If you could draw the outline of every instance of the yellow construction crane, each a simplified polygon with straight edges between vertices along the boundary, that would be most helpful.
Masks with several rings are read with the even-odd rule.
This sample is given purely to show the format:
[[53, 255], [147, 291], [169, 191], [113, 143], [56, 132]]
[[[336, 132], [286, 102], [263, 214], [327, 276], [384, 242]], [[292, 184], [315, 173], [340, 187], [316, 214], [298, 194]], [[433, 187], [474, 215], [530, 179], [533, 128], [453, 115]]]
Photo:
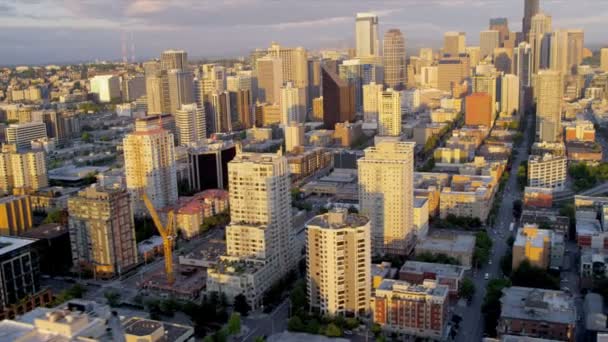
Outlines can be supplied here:
[[173, 273], [173, 259], [172, 255], [175, 236], [174, 231], [174, 211], [172, 210], [168, 212], [166, 226], [163, 225], [157, 212], [152, 203], [144, 192], [143, 196], [143, 200], [153, 220], [153, 221], [163, 240], [163, 244], [165, 261], [165, 269], [168, 283], [171, 285], [176, 281]]

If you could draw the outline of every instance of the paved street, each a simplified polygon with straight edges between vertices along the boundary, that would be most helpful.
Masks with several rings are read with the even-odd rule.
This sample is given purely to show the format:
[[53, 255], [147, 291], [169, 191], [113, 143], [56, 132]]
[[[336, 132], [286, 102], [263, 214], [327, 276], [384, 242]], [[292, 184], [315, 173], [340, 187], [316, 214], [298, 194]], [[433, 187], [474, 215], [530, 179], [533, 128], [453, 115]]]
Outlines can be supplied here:
[[[531, 138], [531, 134], [524, 134], [524, 140], [517, 152], [517, 156], [514, 158], [510, 172], [510, 176], [501, 198], [499, 193], [495, 200], [500, 201], [501, 204], [494, 227], [489, 227], [488, 232], [493, 241], [493, 248], [489, 263], [483, 266], [478, 270], [473, 270], [472, 277], [476, 287], [476, 291], [473, 299], [470, 305], [465, 308], [459, 307], [455, 308], [456, 313], [464, 318], [460, 325], [460, 331], [456, 338], [456, 341], [468, 342], [473, 341], [480, 341], [483, 336], [484, 327], [483, 316], [481, 312], [481, 308], [486, 291], [486, 286], [488, 281], [484, 279], [485, 273], [489, 274], [490, 279], [503, 277], [500, 267], [500, 261], [502, 257], [507, 251], [508, 247], [506, 241], [511, 234], [515, 234], [515, 231], [509, 233], [509, 226], [513, 221], [512, 206], [513, 200], [522, 199], [523, 195], [519, 188], [517, 181], [517, 171], [520, 164], [528, 158], [528, 144]], [[531, 115], [527, 117], [527, 127], [529, 131], [532, 124]]]
[[250, 329], [247, 335], [240, 341], [245, 342], [252, 342], [256, 337], [265, 336], [269, 336], [287, 330], [287, 325], [290, 305], [288, 297], [270, 314], [253, 313], [248, 317], [243, 320], [243, 325]]

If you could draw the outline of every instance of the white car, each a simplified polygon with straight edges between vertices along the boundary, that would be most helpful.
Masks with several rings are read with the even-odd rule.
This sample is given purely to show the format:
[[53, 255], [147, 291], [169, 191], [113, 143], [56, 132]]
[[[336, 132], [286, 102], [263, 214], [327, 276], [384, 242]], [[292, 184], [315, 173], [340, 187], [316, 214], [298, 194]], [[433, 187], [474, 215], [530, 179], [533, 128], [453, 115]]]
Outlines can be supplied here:
[[485, 281], [486, 280], [489, 280], [489, 273], [486, 273], [484, 276]]
[[489, 260], [488, 263], [490, 265], [492, 265], [492, 260]]

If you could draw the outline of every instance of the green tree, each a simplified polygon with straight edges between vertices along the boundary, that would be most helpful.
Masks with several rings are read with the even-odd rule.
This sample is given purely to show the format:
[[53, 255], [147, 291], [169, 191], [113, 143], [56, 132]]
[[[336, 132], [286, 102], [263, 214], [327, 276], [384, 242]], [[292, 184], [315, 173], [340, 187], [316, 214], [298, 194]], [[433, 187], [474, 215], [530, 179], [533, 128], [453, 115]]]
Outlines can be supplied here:
[[467, 278], [463, 279], [462, 283], [460, 285], [459, 291], [458, 293], [460, 297], [465, 299], [470, 300], [472, 299], [475, 293], [476, 289], [474, 283], [471, 279], [467, 277]]
[[491, 249], [493, 244], [491, 239], [485, 231], [483, 231], [476, 233], [476, 237], [475, 248], [473, 256], [474, 261], [477, 267], [481, 267], [484, 264], [488, 262], [490, 255]]
[[374, 323], [371, 327], [370, 331], [375, 335], [373, 336], [378, 336], [382, 331], [382, 329], [380, 325], [376, 323]]
[[500, 263], [501, 271], [502, 271], [504, 275], [509, 276], [511, 275], [512, 269], [512, 251], [508, 250], [506, 254], [502, 256]]
[[254, 341], [255, 342], [264, 342], [266, 341], [264, 337], [260, 336], [259, 336], [255, 338]]
[[234, 299], [234, 310], [244, 317], [247, 316], [251, 308], [247, 301], [247, 300], [244, 294], [238, 294]]
[[305, 326], [300, 317], [296, 316], [294, 316], [289, 319], [288, 324], [288, 330], [294, 332], [301, 332], [305, 331]]
[[91, 134], [88, 132], [84, 132], [81, 136], [81, 140], [86, 143], [88, 143], [92, 141]]
[[544, 269], [532, 265], [528, 260], [524, 260], [512, 273], [511, 277], [512, 283], [516, 286], [546, 289], [559, 290], [559, 279], [551, 275]]
[[342, 329], [335, 324], [333, 323], [329, 323], [325, 331], [325, 335], [331, 338], [337, 337], [341, 337], [343, 334]]
[[304, 281], [298, 281], [294, 287], [290, 294], [290, 300], [293, 313], [302, 312], [306, 312], [307, 308], [306, 285]]
[[63, 224], [67, 222], [67, 212], [58, 209], [54, 209], [54, 210], [49, 211], [46, 217], [43, 222], [44, 224], [53, 223], [61, 223]]
[[496, 328], [501, 312], [501, 306], [500, 299], [502, 295], [502, 290], [506, 287], [511, 287], [511, 281], [504, 279], [492, 279], [487, 283], [486, 294], [482, 306], [482, 312], [484, 315], [484, 324], [485, 322], [484, 331], [490, 336], [496, 336]]
[[241, 318], [240, 314], [237, 313], [233, 313], [230, 318], [228, 322], [227, 331], [229, 335], [237, 335], [240, 333], [241, 329]]
[[117, 307], [120, 303], [121, 294], [118, 292], [112, 290], [110, 291], [106, 291], [104, 294], [105, 299], [106, 297], [107, 302], [110, 307]]

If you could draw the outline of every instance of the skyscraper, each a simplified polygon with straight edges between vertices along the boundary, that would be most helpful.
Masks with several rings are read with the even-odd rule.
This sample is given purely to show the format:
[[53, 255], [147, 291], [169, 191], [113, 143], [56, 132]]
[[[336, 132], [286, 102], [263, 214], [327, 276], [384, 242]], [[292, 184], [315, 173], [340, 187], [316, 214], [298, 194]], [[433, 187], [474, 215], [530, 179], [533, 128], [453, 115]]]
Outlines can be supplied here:
[[481, 31], [480, 36], [480, 51], [482, 60], [488, 56], [493, 56], [494, 52], [496, 48], [500, 47], [500, 32], [495, 30], [488, 30], [484, 31]]
[[160, 61], [162, 70], [170, 70], [177, 69], [185, 72], [188, 68], [188, 56], [186, 51], [180, 50], [166, 50], [161, 53]]
[[346, 209], [334, 209], [328, 213], [314, 217], [307, 225], [307, 284], [309, 299], [311, 307], [319, 310], [321, 314], [334, 316], [347, 314], [362, 315], [368, 312], [371, 292], [371, 260], [370, 223], [368, 218], [355, 214], [349, 214]]
[[281, 109], [282, 117], [281, 124], [286, 125], [292, 122], [301, 123], [305, 122], [306, 110], [306, 101], [305, 88], [295, 88], [292, 82], [287, 82], [281, 89]]
[[505, 40], [509, 40], [510, 38], [510, 32], [507, 18], [491, 18], [490, 21], [489, 26], [489, 30], [494, 30], [499, 32], [499, 41], [500, 47], [504, 47]]
[[444, 56], [448, 55], [452, 57], [457, 57], [461, 54], [466, 53], [466, 33], [462, 32], [446, 32], [444, 35], [444, 41], [443, 52]]
[[390, 88], [378, 94], [378, 136], [393, 136], [397, 137], [401, 135], [401, 118], [402, 114], [401, 107], [401, 93]]
[[[145, 75], [146, 97], [147, 100], [148, 114], [158, 114], [169, 113], [169, 102], [165, 100], [164, 94], [168, 87], [167, 83], [165, 88], [163, 82], [167, 79], [162, 77], [163, 72], [161, 69], [160, 63], [156, 61], [148, 61], [143, 64]], [[164, 72], [165, 76], [166, 72]]]
[[258, 99], [260, 102], [264, 102], [272, 104], [275, 103], [279, 103], [280, 99], [280, 89], [284, 81], [282, 67], [282, 60], [277, 57], [266, 56], [257, 60], [256, 70], [258, 82]]
[[379, 95], [383, 90], [384, 88], [382, 84], [377, 84], [373, 82], [363, 86], [363, 102], [364, 122], [378, 122], [379, 102]]
[[6, 129], [6, 140], [8, 144], [14, 144], [18, 151], [23, 151], [31, 149], [31, 144], [32, 140], [34, 140], [47, 137], [46, 129], [46, 125], [42, 122], [29, 122], [31, 123], [15, 124], [10, 124]]
[[550, 67], [550, 44], [552, 28], [552, 17], [542, 13], [538, 13], [533, 17], [531, 22], [532, 24], [530, 31], [529, 39], [532, 50], [533, 61], [531, 74], [537, 74], [540, 70], [545, 69]]
[[90, 79], [91, 93], [96, 94], [99, 101], [107, 103], [113, 100], [121, 98], [120, 81], [118, 77], [113, 75], [98, 75]]
[[334, 129], [336, 123], [354, 120], [355, 114], [355, 92], [354, 87], [350, 85], [333, 72], [324, 66], [322, 70], [323, 104], [323, 118], [325, 129]]
[[520, 102], [520, 84], [519, 77], [515, 75], [511, 74], [507, 74], [502, 77], [501, 92], [501, 116], [510, 116], [519, 114]]
[[414, 248], [415, 236], [413, 221], [413, 204], [414, 143], [402, 142], [391, 140], [382, 140], [374, 147], [366, 148], [364, 157], [358, 160], [359, 182], [359, 198], [360, 212], [370, 218], [372, 231], [372, 248], [374, 254], [389, 254], [406, 255]]
[[137, 265], [137, 253], [134, 224], [129, 193], [123, 190], [111, 190], [89, 187], [68, 200], [70, 242], [71, 240], [73, 264], [80, 270], [89, 270], [93, 272], [95, 278], [110, 278], [124, 273]]
[[247, 89], [241, 89], [236, 92], [236, 108], [240, 125], [244, 129], [250, 129], [253, 125], [253, 116], [252, 109], [253, 111], [251, 90]]
[[144, 191], [155, 207], [160, 209], [176, 203], [178, 197], [177, 188], [176, 165], [174, 151], [174, 139], [172, 134], [158, 126], [142, 127], [124, 138], [123, 143], [125, 169], [127, 188], [132, 194], [137, 213], [147, 213], [141, 200]]
[[172, 69], [167, 72], [169, 91], [170, 106], [169, 111], [171, 114], [175, 114], [181, 107], [182, 105], [194, 103], [195, 102], [194, 95], [194, 89], [193, 76], [191, 72], [178, 69]]
[[522, 25], [522, 32], [525, 40], [529, 42], [529, 38], [532, 25], [532, 18], [540, 12], [540, 0], [524, 0], [524, 15]]
[[472, 93], [483, 93], [488, 94], [491, 98], [491, 104], [492, 102], [491, 111], [492, 115], [495, 115], [498, 109], [496, 103], [500, 101], [501, 97], [500, 88], [500, 74], [495, 72], [489, 72], [485, 74], [480, 74], [473, 76], [472, 81]]
[[225, 91], [220, 93], [214, 92], [209, 97], [209, 112], [207, 116], [211, 118], [212, 124], [211, 128], [212, 132], [219, 133], [228, 132], [232, 131], [232, 122], [231, 107], [232, 109], [229, 93]]
[[192, 143], [202, 140], [206, 138], [206, 132], [205, 113], [203, 108], [199, 108], [194, 102], [190, 104], [182, 105], [180, 109], [175, 112], [175, 120], [177, 132], [177, 137], [179, 145], [183, 145], [186, 146]]
[[10, 193], [13, 189], [18, 188], [35, 191], [48, 186], [47, 168], [46, 161], [46, 157], [44, 151], [17, 152], [15, 145], [5, 144], [2, 148], [0, 155], [0, 191], [6, 194]]
[[285, 47], [273, 42], [268, 50], [268, 55], [274, 57], [281, 59], [282, 82], [293, 82], [294, 87], [307, 89], [308, 85], [308, 55], [307, 50], [301, 47], [293, 48]]
[[372, 13], [358, 13], [356, 17], [356, 30], [355, 34], [356, 40], [356, 56], [361, 57], [380, 56], [378, 32], [378, 16]]
[[[536, 89], [537, 95], [537, 118], [536, 123], [537, 129], [537, 133], [540, 137], [540, 130], [543, 124], [547, 127], [550, 125], [557, 136], [561, 130], [562, 98], [564, 89], [563, 86], [563, 76], [559, 71], [547, 70], [543, 70], [538, 73]], [[557, 137], [550, 137], [550, 140], [555, 141]]]
[[234, 159], [229, 163], [228, 174], [230, 189], [230, 212], [231, 222], [226, 228], [227, 255], [222, 257], [215, 268], [208, 268], [207, 287], [208, 292], [221, 292], [231, 299], [240, 294], [244, 294], [250, 305], [255, 308], [259, 307], [262, 303], [263, 294], [274, 284], [288, 273], [295, 265], [297, 251], [294, 251], [294, 231], [292, 223], [289, 169], [286, 157], [280, 152], [276, 154], [267, 154], [245, 153], [239, 151]]
[[385, 33], [384, 37], [383, 46], [384, 70], [385, 85], [396, 90], [401, 90], [405, 87], [406, 79], [406, 57], [405, 40], [402, 33], [399, 29], [391, 29]]
[[438, 89], [447, 92], [452, 92], [455, 86], [459, 85], [470, 73], [469, 61], [467, 57], [462, 58], [443, 58], [438, 62], [437, 73], [437, 85]]
[[600, 69], [605, 72], [608, 72], [608, 48], [602, 48], [600, 51]]

